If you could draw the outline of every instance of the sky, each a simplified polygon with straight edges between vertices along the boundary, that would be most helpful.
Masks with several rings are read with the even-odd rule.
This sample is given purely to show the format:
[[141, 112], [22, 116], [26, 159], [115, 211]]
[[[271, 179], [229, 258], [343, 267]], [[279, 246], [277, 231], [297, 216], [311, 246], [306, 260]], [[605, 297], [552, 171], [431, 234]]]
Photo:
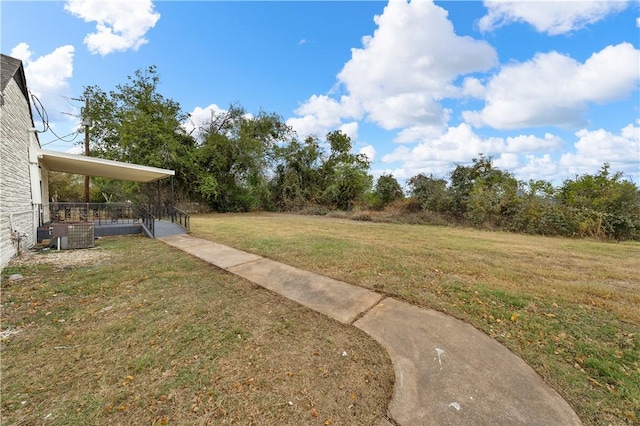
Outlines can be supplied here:
[[[43, 148], [67, 152], [77, 150], [84, 137], [77, 131], [84, 87], [96, 85], [108, 92], [138, 71], [155, 64], [160, 78], [159, 93], [179, 103], [183, 111], [191, 115], [184, 129], [195, 132], [216, 112], [225, 111], [234, 102], [256, 115], [260, 110], [277, 113], [293, 127], [301, 140], [312, 134], [323, 140], [327, 132], [340, 129], [354, 140], [354, 151], [368, 156], [374, 176], [390, 173], [402, 182], [421, 172], [443, 178], [458, 165], [467, 165], [481, 153], [494, 158], [494, 164], [523, 180], [542, 179], [559, 184], [565, 179], [598, 171], [604, 163], [640, 184], [640, 3], [633, 1], [401, 1], [170, 1], [128, 0], [0, 1], [0, 46], [3, 53], [23, 60], [29, 88], [45, 109], [50, 129], [38, 135]], [[36, 114], [36, 128], [46, 129]]]

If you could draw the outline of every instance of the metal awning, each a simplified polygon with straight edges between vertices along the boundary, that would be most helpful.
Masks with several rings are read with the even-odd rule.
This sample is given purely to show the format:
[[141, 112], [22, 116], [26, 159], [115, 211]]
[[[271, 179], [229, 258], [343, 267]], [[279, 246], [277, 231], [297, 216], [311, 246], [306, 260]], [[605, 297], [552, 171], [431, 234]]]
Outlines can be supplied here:
[[53, 171], [122, 180], [147, 183], [175, 175], [175, 171], [166, 169], [145, 166], [81, 155], [70, 154], [47, 150], [39, 150], [38, 157], [39, 161], [48, 169]]

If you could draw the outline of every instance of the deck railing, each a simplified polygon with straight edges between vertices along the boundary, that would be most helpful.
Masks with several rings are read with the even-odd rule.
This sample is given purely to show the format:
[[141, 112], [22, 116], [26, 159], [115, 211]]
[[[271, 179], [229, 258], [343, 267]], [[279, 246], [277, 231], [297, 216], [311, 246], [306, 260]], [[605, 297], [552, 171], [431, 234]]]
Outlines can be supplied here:
[[178, 225], [189, 233], [190, 227], [190, 215], [179, 209], [171, 206], [153, 206], [149, 208], [129, 203], [49, 203], [51, 223], [68, 222], [92, 222], [99, 225], [142, 223], [153, 238], [155, 220], [167, 220]]
[[177, 224], [181, 227], [187, 232], [191, 231], [190, 230], [190, 215], [177, 208], [173, 207], [173, 217], [172, 221]]
[[140, 208], [142, 224], [149, 238], [155, 238], [155, 223], [156, 219], [153, 214], [152, 214], [144, 207]]
[[51, 222], [55, 223], [60, 222], [93, 222], [99, 225], [122, 223], [139, 223], [141, 219], [141, 213], [139, 207], [131, 203], [50, 203], [49, 205]]
[[169, 220], [173, 223], [175, 223], [181, 227], [187, 232], [191, 231], [190, 230], [190, 216], [185, 212], [175, 207], [171, 206], [159, 206], [155, 211], [156, 218], [160, 220]]

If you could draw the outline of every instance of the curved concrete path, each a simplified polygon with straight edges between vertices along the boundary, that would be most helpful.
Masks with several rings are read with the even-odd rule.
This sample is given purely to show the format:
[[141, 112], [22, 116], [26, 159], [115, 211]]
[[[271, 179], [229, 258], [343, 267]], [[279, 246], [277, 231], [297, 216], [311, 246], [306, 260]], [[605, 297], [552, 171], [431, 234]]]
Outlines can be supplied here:
[[569, 405], [524, 362], [490, 337], [465, 323], [436, 311], [421, 308], [386, 297], [366, 289], [302, 270], [249, 253], [188, 235], [175, 235], [159, 239], [168, 244], [344, 323], [351, 324], [372, 336], [388, 351], [394, 367], [396, 379], [387, 418], [380, 421], [378, 425], [580, 425], [581, 421]]

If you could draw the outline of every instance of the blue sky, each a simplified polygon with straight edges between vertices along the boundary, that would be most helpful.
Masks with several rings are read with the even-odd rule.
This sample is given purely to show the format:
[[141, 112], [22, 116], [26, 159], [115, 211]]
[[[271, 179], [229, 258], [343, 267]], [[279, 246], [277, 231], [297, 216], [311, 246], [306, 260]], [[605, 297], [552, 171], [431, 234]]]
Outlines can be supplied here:
[[545, 179], [558, 183], [577, 174], [597, 172], [604, 162], [640, 183], [640, 49], [640, 8], [637, 2], [615, 1], [500, 2], [420, 1], [264, 1], [260, 2], [115, 0], [105, 1], [78, 0], [37, 2], [1, 1], [1, 52], [24, 60], [29, 87], [46, 109], [53, 132], [64, 137], [61, 141], [50, 130], [39, 135], [42, 146], [61, 151], [71, 151], [83, 137], [75, 132], [82, 102], [76, 101], [85, 86], [97, 85], [108, 92], [137, 70], [156, 64], [161, 80], [160, 93], [178, 102], [191, 119], [184, 127], [190, 131], [202, 125], [211, 114], [237, 102], [254, 114], [261, 109], [281, 115], [303, 138], [313, 133], [322, 139], [330, 130], [343, 129], [355, 142], [354, 150], [370, 156], [373, 174], [391, 173], [402, 181], [420, 172], [443, 177], [458, 164], [467, 164], [480, 153], [493, 156], [497, 165], [523, 179]]

